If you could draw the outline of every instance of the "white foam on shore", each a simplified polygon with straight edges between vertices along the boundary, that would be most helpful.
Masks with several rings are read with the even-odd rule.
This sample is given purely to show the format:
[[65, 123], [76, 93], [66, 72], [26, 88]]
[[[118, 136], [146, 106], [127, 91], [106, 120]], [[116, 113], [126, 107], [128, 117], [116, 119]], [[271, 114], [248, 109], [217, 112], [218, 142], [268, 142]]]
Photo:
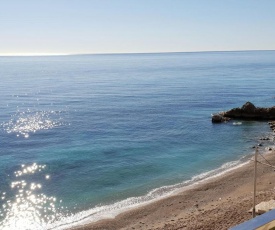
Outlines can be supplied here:
[[82, 211], [73, 215], [62, 218], [60, 221], [53, 223], [47, 226], [47, 229], [58, 229], [56, 230], [66, 229], [77, 226], [79, 226], [95, 222], [99, 220], [113, 218], [122, 213], [138, 207], [143, 206], [161, 199], [181, 192], [190, 189], [199, 184], [204, 183], [211, 179], [218, 177], [243, 166], [249, 162], [248, 155], [239, 160], [226, 163], [217, 169], [206, 172], [193, 177], [189, 180], [173, 185], [169, 186], [165, 186], [155, 189], [151, 191], [147, 194], [143, 196], [137, 197], [131, 197], [113, 204], [109, 205], [95, 207], [86, 211]]

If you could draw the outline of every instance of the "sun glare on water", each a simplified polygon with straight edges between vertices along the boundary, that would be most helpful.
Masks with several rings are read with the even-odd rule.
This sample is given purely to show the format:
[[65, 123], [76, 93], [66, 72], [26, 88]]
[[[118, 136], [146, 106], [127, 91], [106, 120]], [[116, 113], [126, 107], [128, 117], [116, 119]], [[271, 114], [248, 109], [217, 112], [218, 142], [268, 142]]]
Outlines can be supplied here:
[[8, 133], [15, 133], [19, 138], [19, 136], [23, 136], [27, 139], [31, 133], [34, 133], [40, 130], [44, 130], [51, 129], [55, 127], [57, 127], [63, 124], [61, 121], [60, 115], [60, 111], [37, 111], [33, 112], [31, 111], [28, 111], [24, 112], [19, 112], [13, 115], [9, 121], [4, 123], [1, 125], [4, 130]]
[[[1, 192], [0, 196], [2, 205], [0, 209], [0, 228], [4, 230], [13, 229], [21, 230], [26, 229], [46, 229], [48, 225], [59, 219], [61, 217], [60, 212], [62, 207], [57, 206], [61, 204], [61, 201], [57, 201], [56, 197], [48, 196], [42, 192], [43, 187], [43, 183], [50, 179], [50, 175], [45, 175], [44, 171], [47, 165], [39, 165], [35, 163], [28, 166], [22, 164], [20, 170], [14, 172], [15, 180], [12, 181], [10, 185], [10, 191]], [[40, 183], [33, 182], [31, 177], [35, 174], [41, 177]]]

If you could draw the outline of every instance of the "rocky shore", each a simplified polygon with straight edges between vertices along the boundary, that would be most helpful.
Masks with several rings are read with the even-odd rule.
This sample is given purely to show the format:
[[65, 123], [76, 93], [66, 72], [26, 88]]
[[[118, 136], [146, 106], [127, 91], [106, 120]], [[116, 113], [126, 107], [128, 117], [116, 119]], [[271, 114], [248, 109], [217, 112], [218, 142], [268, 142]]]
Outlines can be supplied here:
[[275, 121], [271, 121], [267, 123], [271, 126], [270, 127], [273, 131], [275, 134]]

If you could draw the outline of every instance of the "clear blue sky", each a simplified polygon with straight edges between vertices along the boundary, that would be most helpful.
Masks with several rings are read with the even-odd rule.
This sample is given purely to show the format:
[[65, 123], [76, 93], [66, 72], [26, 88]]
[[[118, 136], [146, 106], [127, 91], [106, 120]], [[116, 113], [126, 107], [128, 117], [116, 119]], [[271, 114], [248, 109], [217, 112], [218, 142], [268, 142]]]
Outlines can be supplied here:
[[275, 0], [1, 0], [0, 5], [0, 54], [57, 53], [119, 53], [168, 52], [203, 51], [238, 50], [275, 50]]

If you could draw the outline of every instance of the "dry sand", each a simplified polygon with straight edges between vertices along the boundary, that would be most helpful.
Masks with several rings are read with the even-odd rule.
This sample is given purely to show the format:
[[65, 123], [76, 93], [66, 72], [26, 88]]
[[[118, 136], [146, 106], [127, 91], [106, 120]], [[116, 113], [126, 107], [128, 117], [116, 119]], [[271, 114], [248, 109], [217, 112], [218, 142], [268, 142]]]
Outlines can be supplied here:
[[[138, 229], [202, 229], [207, 230], [220, 229], [227, 229], [252, 218], [252, 214], [247, 212], [252, 206], [254, 163], [252, 160], [251, 162], [243, 166], [218, 177], [214, 178], [185, 191], [138, 208], [126, 212], [119, 215], [113, 219], [103, 220], [83, 226], [79, 226], [73, 229], [82, 230], [93, 230]], [[257, 191], [257, 203], [275, 198], [275, 172], [273, 168], [258, 164]], [[275, 152], [270, 151], [265, 157], [275, 166]], [[266, 162], [260, 156], [259, 161]]]

